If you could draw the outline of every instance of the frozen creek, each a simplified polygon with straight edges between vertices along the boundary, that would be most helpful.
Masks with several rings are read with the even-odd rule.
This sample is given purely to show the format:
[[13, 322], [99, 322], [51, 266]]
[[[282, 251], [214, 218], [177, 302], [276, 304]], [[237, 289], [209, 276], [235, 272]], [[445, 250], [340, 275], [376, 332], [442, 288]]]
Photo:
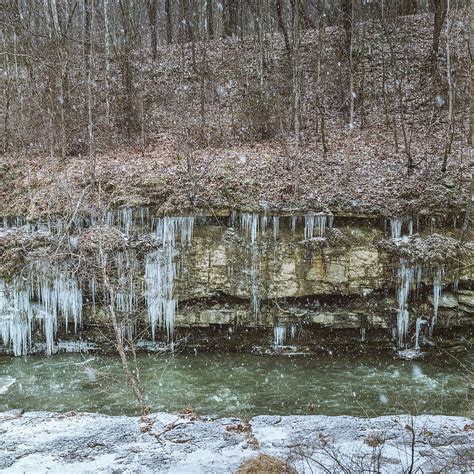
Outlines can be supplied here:
[[297, 472], [365, 472], [377, 466], [379, 472], [407, 472], [412, 466], [412, 472], [472, 472], [473, 428], [472, 420], [460, 417], [432, 416], [395, 416], [365, 419], [349, 417], [303, 416], [258, 416], [245, 423], [235, 418], [212, 419], [161, 413], [149, 416], [146, 421], [131, 417], [79, 413], [57, 414], [42, 412], [21, 413], [14, 411], [0, 413], [0, 430], [2, 441], [0, 448], [0, 470], [7, 473], [34, 472], [171, 472], [175, 473], [222, 472], [235, 472], [244, 461], [262, 453], [288, 461]]

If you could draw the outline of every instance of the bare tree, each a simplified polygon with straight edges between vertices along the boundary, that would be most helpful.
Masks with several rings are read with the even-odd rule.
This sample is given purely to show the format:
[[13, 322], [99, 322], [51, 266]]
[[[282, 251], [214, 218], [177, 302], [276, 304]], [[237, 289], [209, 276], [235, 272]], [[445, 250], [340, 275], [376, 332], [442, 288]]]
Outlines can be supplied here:
[[292, 68], [293, 90], [294, 135], [297, 153], [297, 157], [299, 157], [300, 130], [300, 102], [301, 98], [300, 83], [300, 46], [301, 42], [300, 23], [300, 0], [294, 0], [292, 8], [292, 57]]
[[206, 8], [207, 34], [209, 39], [213, 39], [214, 37], [214, 23], [213, 4], [213, 0], [206, 0]]
[[166, 40], [167, 44], [171, 44], [173, 41], [172, 15], [171, 4], [170, 0], [165, 0], [165, 6], [166, 28]]
[[158, 5], [157, 0], [148, 0], [147, 7], [150, 32], [150, 46], [153, 60], [155, 60], [157, 55], [158, 36], [157, 33], [157, 17]]
[[431, 51], [430, 63], [431, 71], [431, 75], [434, 80], [438, 80], [438, 59], [440, 38], [442, 29], [446, 15], [447, 9], [447, 0], [432, 0], [434, 7], [434, 20], [433, 35]]
[[[150, 414], [150, 409], [145, 400], [144, 390], [141, 384], [137, 365], [133, 370], [130, 366], [129, 359], [126, 352], [124, 337], [124, 328], [120, 323], [114, 301], [117, 290], [110, 281], [109, 274], [110, 271], [108, 261], [109, 259], [107, 253], [103, 249], [99, 249], [98, 255], [98, 262], [102, 272], [102, 282], [106, 291], [106, 295], [109, 302], [108, 307], [108, 315], [110, 318], [115, 338], [115, 343], [117, 351], [120, 357], [124, 374], [140, 407], [143, 416]], [[130, 346], [133, 351], [133, 345], [130, 345]]]
[[96, 178], [96, 162], [94, 136], [93, 107], [93, 71], [92, 45], [93, 41], [93, 22], [94, 0], [84, 0], [85, 10], [85, 47], [87, 94], [87, 107], [88, 125], [89, 155], [91, 182], [94, 183]]
[[321, 73], [322, 55], [324, 50], [325, 40], [325, 21], [324, 17], [325, 7], [325, 0], [322, 0], [321, 8], [318, 21], [318, 47], [316, 52], [317, 56], [316, 63], [316, 106], [319, 119], [319, 129], [321, 137], [321, 141], [324, 155], [328, 152], [328, 147], [326, 134], [325, 115], [325, 111], [322, 100]]

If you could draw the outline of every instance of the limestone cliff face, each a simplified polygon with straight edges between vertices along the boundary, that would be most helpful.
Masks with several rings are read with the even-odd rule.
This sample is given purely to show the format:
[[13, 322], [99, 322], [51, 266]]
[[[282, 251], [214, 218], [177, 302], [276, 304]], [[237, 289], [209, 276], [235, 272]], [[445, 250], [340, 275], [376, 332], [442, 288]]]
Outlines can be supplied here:
[[[416, 344], [444, 328], [472, 328], [474, 308], [474, 253], [470, 242], [460, 244], [455, 238], [457, 229], [440, 228], [436, 231], [407, 219], [392, 221], [389, 226], [381, 219], [368, 219], [320, 213], [300, 216], [275, 216], [250, 214], [150, 219], [148, 212], [127, 210], [107, 216], [105, 224], [79, 222], [57, 235], [46, 225], [25, 227], [4, 225], [2, 233], [2, 256], [13, 270], [3, 282], [0, 312], [0, 340], [17, 354], [27, 353], [32, 339], [46, 337], [46, 351], [53, 352], [56, 333], [64, 333], [65, 323], [74, 321], [74, 327], [83, 324], [82, 337], [92, 336], [92, 327], [107, 327], [107, 312], [104, 308], [104, 291], [96, 256], [107, 254], [106, 270], [114, 284], [114, 304], [127, 322], [127, 330], [148, 325], [145, 334], [172, 337], [174, 331], [185, 332], [191, 328], [229, 327], [230, 332], [248, 328], [272, 330], [269, 342], [280, 346], [290, 341], [304, 340], [308, 343], [341, 330], [362, 341], [376, 333], [403, 346], [410, 346], [416, 331]], [[58, 253], [65, 256], [60, 264], [51, 263]], [[11, 266], [12, 255], [19, 261]]]
[[184, 270], [179, 277], [178, 290], [182, 299], [210, 297], [221, 293], [234, 297], [248, 299], [252, 296], [252, 259], [256, 261], [255, 265], [258, 293], [262, 299], [285, 298], [295, 298], [316, 295], [340, 295], [365, 294], [373, 290], [385, 288], [390, 285], [391, 275], [389, 258], [376, 248], [374, 241], [383, 236], [383, 232], [376, 229], [351, 227], [344, 228], [344, 233], [348, 235], [353, 243], [332, 244], [321, 238], [305, 241], [302, 227], [292, 231], [288, 229], [280, 229], [277, 240], [273, 237], [271, 229], [259, 236], [257, 244], [253, 246], [235, 230], [217, 226], [206, 226], [195, 230], [192, 247], [184, 253], [182, 266]]

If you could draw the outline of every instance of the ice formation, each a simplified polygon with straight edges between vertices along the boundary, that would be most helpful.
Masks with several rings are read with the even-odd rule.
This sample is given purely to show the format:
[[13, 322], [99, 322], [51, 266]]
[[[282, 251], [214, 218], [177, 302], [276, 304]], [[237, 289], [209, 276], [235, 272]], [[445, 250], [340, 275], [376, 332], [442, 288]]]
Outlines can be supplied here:
[[[250, 236], [250, 241], [252, 245], [256, 244], [258, 232], [260, 227], [259, 223], [260, 219], [259, 215], [255, 213], [242, 213], [240, 216], [240, 225], [243, 230]], [[265, 219], [263, 215], [262, 220]]]
[[420, 343], [419, 345], [420, 340], [421, 330], [423, 325], [427, 323], [427, 321], [421, 318], [417, 318], [416, 322], [415, 339], [415, 350], [419, 350], [420, 348]]
[[63, 318], [66, 331], [71, 320], [76, 332], [82, 321], [82, 294], [76, 279], [57, 268], [52, 276], [44, 272], [32, 269], [28, 279], [14, 279], [9, 285], [0, 280], [0, 335], [4, 345], [11, 348], [14, 354], [18, 356], [27, 354], [31, 345], [31, 337], [34, 326], [42, 327], [46, 343], [46, 352], [51, 355], [54, 350], [54, 337], [57, 330], [59, 313]]
[[414, 269], [407, 264], [406, 260], [402, 258], [400, 261], [400, 266], [397, 272], [397, 278], [398, 282], [397, 293], [398, 308], [397, 315], [397, 330], [399, 346], [403, 346], [408, 331], [409, 321], [409, 315], [408, 302], [414, 278]]
[[273, 224], [273, 237], [275, 241], [278, 240], [279, 236], [280, 228], [280, 219], [278, 216], [274, 216], [272, 220]]
[[139, 264], [134, 250], [129, 251], [121, 252], [116, 253], [115, 259], [118, 275], [118, 287], [115, 293], [115, 304], [118, 311], [125, 313], [132, 313], [136, 310], [138, 301], [138, 289], [136, 288], [135, 275], [137, 275], [139, 270]]
[[400, 238], [401, 236], [402, 221], [399, 219], [390, 219], [390, 223], [391, 235], [392, 238]]
[[187, 245], [191, 243], [193, 233], [194, 217], [165, 217], [156, 220], [155, 231], [157, 239], [161, 242], [162, 246], [159, 250], [152, 252], [147, 256], [145, 266], [146, 298], [153, 339], [155, 339], [156, 327], [165, 328], [169, 339], [173, 336], [175, 316], [178, 303], [174, 295], [174, 285], [177, 269], [175, 257], [178, 253], [177, 241], [182, 245]]
[[[60, 323], [67, 332], [71, 323], [76, 332], [81, 325], [83, 300], [82, 293], [77, 280], [71, 273], [59, 267], [46, 269], [32, 265], [26, 278], [17, 278], [7, 284], [0, 280], [0, 338], [7, 349], [11, 349], [15, 355], [26, 355], [30, 350], [33, 330], [41, 329], [45, 339], [46, 353], [51, 354], [55, 349], [55, 335]], [[195, 217], [166, 217], [153, 220], [153, 224], [156, 237], [161, 244], [160, 249], [148, 255], [145, 264], [146, 292], [145, 296], [154, 337], [157, 324], [167, 329], [168, 336], [172, 336], [177, 302], [173, 294], [176, 265], [175, 257], [178, 253], [178, 245], [186, 245], [191, 243]], [[117, 271], [117, 289], [113, 296], [116, 310], [128, 314], [137, 311], [142, 287], [137, 274], [142, 271], [134, 249], [116, 253], [112, 256], [114, 266]], [[151, 222], [148, 208], [125, 208], [109, 211], [104, 217], [106, 223], [118, 227], [129, 237], [138, 225], [145, 226]], [[74, 228], [79, 229], [89, 226], [95, 218], [76, 217], [72, 227], [59, 220], [54, 225], [54, 231], [60, 236]], [[53, 228], [49, 223], [29, 224], [22, 219], [11, 220], [3, 219], [4, 230], [14, 226], [24, 226], [25, 230], [31, 229], [49, 232]], [[86, 285], [94, 307], [99, 284], [92, 276]], [[124, 334], [128, 337], [133, 336], [134, 324], [131, 320], [124, 325]], [[68, 241], [71, 247], [78, 246], [78, 238], [70, 234]]]
[[136, 226], [139, 225], [143, 226], [150, 221], [149, 216], [149, 207], [139, 207], [135, 208], [125, 207], [120, 209], [114, 209], [107, 211], [105, 218], [105, 223], [110, 226], [117, 226], [127, 237], [130, 236]]
[[[231, 225], [235, 226], [238, 222], [243, 232], [248, 236], [250, 243], [249, 249], [250, 257], [250, 282], [251, 302], [255, 317], [258, 317], [260, 305], [259, 286], [259, 252], [258, 241], [259, 235], [264, 235], [270, 221], [270, 218], [266, 210], [262, 216], [256, 213], [238, 213], [233, 211], [231, 215]], [[310, 212], [302, 217], [295, 216], [291, 216], [289, 220], [290, 229], [295, 233], [298, 222], [304, 219], [304, 239], [311, 239], [316, 236], [324, 239], [327, 227], [332, 228], [333, 219], [333, 215], [329, 213], [314, 213]], [[281, 220], [279, 216], [272, 216], [271, 220], [273, 228], [273, 238], [275, 241], [279, 239], [280, 231], [280, 222]]]
[[430, 326], [430, 335], [431, 335], [437, 322], [438, 317], [439, 303], [441, 297], [442, 279], [442, 267], [438, 266], [435, 272], [433, 283], [433, 304], [434, 310], [433, 315]]
[[295, 230], [296, 232], [296, 228], [298, 221], [298, 216], [291, 216], [290, 221], [290, 228], [294, 234]]
[[304, 216], [305, 223], [304, 232], [304, 236], [305, 240], [312, 239], [315, 235], [315, 231], [317, 232], [317, 236], [321, 237], [325, 236], [326, 227], [332, 227], [332, 215], [328, 214], [321, 213], [317, 214], [309, 213]]
[[250, 279], [251, 303], [256, 319], [258, 316], [260, 307], [259, 288], [259, 252], [257, 240], [260, 216], [254, 213], [242, 213], [240, 217], [240, 223], [241, 227], [250, 237]]
[[405, 216], [398, 218], [390, 218], [390, 224], [391, 238], [396, 239], [403, 237], [403, 229], [405, 228], [409, 236], [413, 234], [413, 218]]
[[274, 329], [274, 346], [279, 348], [283, 347], [286, 337], [286, 333], [287, 331], [285, 326], [275, 326]]

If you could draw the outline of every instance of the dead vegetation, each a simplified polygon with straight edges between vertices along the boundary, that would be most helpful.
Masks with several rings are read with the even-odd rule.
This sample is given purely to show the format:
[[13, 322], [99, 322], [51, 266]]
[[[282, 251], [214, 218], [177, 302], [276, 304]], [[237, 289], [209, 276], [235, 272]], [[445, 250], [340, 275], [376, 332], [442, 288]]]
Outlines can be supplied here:
[[289, 464], [282, 460], [265, 454], [261, 454], [257, 457], [246, 460], [239, 468], [236, 472], [239, 474], [288, 474], [295, 474], [296, 472]]
[[451, 237], [434, 233], [430, 235], [426, 236], [415, 235], [399, 239], [384, 239], [377, 243], [378, 248], [386, 252], [393, 257], [402, 258], [411, 263], [416, 264], [426, 264], [457, 263], [467, 256], [474, 256], [474, 252], [470, 246], [463, 246], [461, 241]]
[[[206, 211], [210, 209], [235, 208], [250, 210], [329, 210], [376, 215], [399, 215], [406, 213], [445, 211], [461, 213], [469, 188], [471, 158], [465, 137], [467, 132], [468, 76], [467, 28], [461, 11], [453, 12], [451, 43], [456, 94], [454, 113], [454, 131], [445, 173], [441, 169], [448, 116], [446, 93], [446, 59], [440, 50], [437, 81], [433, 81], [423, 62], [431, 52], [432, 16], [428, 14], [399, 17], [396, 23], [382, 26], [376, 17], [358, 23], [356, 42], [359, 64], [354, 74], [356, 95], [353, 127], [348, 127], [348, 105], [344, 90], [347, 73], [346, 64], [340, 62], [341, 28], [335, 25], [325, 29], [325, 47], [322, 55], [320, 95], [317, 88], [315, 55], [320, 41], [317, 29], [305, 29], [301, 40], [302, 108], [299, 140], [296, 146], [291, 117], [292, 102], [288, 87], [290, 80], [284, 38], [279, 34], [263, 37], [267, 57], [264, 76], [264, 95], [259, 87], [261, 78], [254, 36], [213, 40], [207, 43], [205, 81], [196, 66], [192, 43], [160, 48], [155, 60], [144, 50], [134, 50], [133, 61], [138, 89], [144, 91], [142, 126], [136, 140], [122, 141], [109, 126], [97, 126], [94, 181], [90, 175], [90, 157], [82, 151], [62, 157], [36, 148], [35, 133], [45, 133], [40, 127], [30, 126], [32, 148], [2, 156], [0, 195], [3, 215], [48, 216], [72, 213], [79, 202], [79, 212], [90, 212], [104, 207], [151, 206], [157, 213]], [[395, 52], [396, 70], [403, 71], [399, 86], [387, 59], [392, 45]], [[119, 70], [110, 76], [112, 90], [121, 88]], [[324, 113], [326, 150], [321, 141], [321, 109]], [[102, 125], [104, 109], [94, 110], [98, 123]], [[407, 153], [412, 164], [407, 174]], [[112, 74], [119, 65], [111, 62]], [[39, 118], [32, 112], [28, 119]], [[444, 29], [440, 41], [446, 41]]]

